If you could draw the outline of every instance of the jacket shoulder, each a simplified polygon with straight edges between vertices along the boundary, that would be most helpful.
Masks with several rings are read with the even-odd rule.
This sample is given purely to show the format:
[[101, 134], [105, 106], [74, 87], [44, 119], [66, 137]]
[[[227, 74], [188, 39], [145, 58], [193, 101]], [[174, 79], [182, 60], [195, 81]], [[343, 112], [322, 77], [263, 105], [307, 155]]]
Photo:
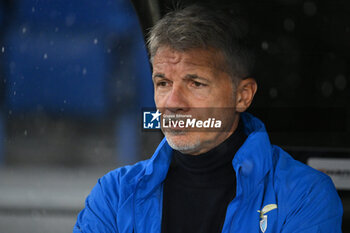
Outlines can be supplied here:
[[[332, 181], [329, 176], [302, 163], [293, 159], [289, 154], [277, 146], [273, 146], [274, 162], [274, 188], [277, 195], [280, 213], [285, 216], [285, 228], [296, 229], [305, 229], [308, 227], [317, 226], [318, 223], [332, 219], [341, 222], [342, 210], [342, 204]], [[304, 220], [308, 218], [308, 222]]]
[[142, 161], [134, 165], [122, 167], [114, 170], [101, 177], [88, 196], [85, 201], [85, 207], [79, 214], [73, 232], [115, 232], [117, 228], [116, 222], [116, 218], [119, 208], [132, 193], [136, 182], [142, 173], [145, 167], [146, 161]]
[[285, 188], [294, 188], [298, 187], [301, 188], [305, 186], [305, 188], [309, 187], [312, 183], [318, 183], [324, 180], [331, 179], [327, 175], [300, 162], [296, 160], [290, 155], [278, 146], [273, 146], [274, 169], [275, 173], [275, 181], [284, 184]]
[[148, 160], [144, 160], [137, 163], [133, 165], [129, 165], [118, 168], [109, 172], [105, 175], [99, 179], [100, 186], [104, 192], [106, 198], [113, 202], [113, 199], [118, 199], [118, 202], [123, 202], [133, 191], [138, 180], [144, 173], [145, 168]]

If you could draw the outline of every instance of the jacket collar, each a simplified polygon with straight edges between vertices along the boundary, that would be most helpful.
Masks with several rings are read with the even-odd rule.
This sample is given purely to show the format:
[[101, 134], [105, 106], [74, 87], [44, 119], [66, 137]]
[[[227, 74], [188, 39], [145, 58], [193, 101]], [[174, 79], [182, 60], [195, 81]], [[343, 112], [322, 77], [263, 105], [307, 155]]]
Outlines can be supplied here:
[[260, 182], [271, 169], [272, 167], [272, 153], [271, 144], [265, 127], [263, 123], [257, 118], [248, 113], [241, 113], [241, 119], [243, 120], [245, 133], [248, 136], [245, 142], [237, 152], [232, 162], [234, 170], [236, 171], [237, 179], [237, 190], [236, 196], [242, 195], [247, 198], [257, 186]]
[[[264, 125], [260, 120], [248, 113], [242, 113], [241, 118], [244, 124], [244, 130], [248, 137], [236, 154], [232, 162], [234, 170], [236, 171], [237, 181], [237, 185], [236, 196], [242, 195], [248, 198], [248, 194], [252, 192], [257, 185], [264, 177], [272, 167], [272, 153], [270, 141]], [[141, 179], [140, 187], [144, 191], [140, 195], [141, 198], [147, 196], [156, 188], [161, 184], [166, 177], [170, 164], [172, 156], [172, 149], [168, 144], [165, 137], [159, 145], [151, 159], [147, 162], [144, 175]]]

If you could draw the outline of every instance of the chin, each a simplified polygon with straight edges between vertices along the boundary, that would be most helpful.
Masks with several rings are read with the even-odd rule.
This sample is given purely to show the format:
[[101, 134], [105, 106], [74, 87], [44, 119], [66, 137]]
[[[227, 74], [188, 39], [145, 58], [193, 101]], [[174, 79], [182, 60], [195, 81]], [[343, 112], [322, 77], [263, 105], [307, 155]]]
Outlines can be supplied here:
[[171, 147], [175, 150], [179, 151], [183, 153], [188, 153], [199, 150], [201, 146], [201, 141], [199, 135], [194, 134], [186, 132], [164, 132], [164, 134], [170, 147]]

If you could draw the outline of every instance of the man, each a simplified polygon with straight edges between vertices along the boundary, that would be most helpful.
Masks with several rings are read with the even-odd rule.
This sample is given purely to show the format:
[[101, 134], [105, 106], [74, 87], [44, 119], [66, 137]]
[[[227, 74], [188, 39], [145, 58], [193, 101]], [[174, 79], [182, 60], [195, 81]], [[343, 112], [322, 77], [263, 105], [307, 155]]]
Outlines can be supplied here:
[[165, 137], [158, 147], [151, 159], [129, 166], [123, 167], [109, 173], [100, 179], [87, 199], [85, 208], [79, 215], [73, 232], [167, 232], [196, 232], [200, 233], [213, 232], [280, 232], [284, 233], [295, 232], [341, 232], [342, 205], [330, 178], [324, 174], [296, 161], [279, 147], [271, 145], [263, 123], [251, 115], [244, 112], [250, 105], [257, 90], [257, 83], [249, 76], [252, 68], [252, 54], [245, 42], [245, 31], [239, 18], [204, 7], [191, 6], [182, 10], [171, 12], [156, 24], [150, 33], [149, 46], [153, 68], [153, 77], [156, 105], [163, 115], [192, 115], [199, 118], [221, 114], [222, 124], [219, 131], [191, 130], [173, 126], [168, 128], [162, 127]]

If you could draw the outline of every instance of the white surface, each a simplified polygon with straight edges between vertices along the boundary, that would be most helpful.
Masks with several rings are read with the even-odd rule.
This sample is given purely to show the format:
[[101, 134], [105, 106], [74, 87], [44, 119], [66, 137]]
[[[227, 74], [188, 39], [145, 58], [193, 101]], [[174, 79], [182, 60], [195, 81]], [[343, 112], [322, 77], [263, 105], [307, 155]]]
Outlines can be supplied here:
[[97, 179], [107, 173], [110, 169], [85, 168], [80, 170], [74, 169], [31, 167], [33, 168], [0, 168], [0, 233], [45, 233], [49, 232], [56, 233], [71, 232], [76, 220], [77, 214], [84, 206], [84, 202], [86, 197], [96, 183]]
[[330, 176], [337, 189], [342, 190], [350, 190], [350, 159], [330, 158], [309, 158], [307, 164], [312, 167], [325, 173]]
[[98, 178], [105, 174], [108, 171], [100, 170], [79, 170], [69, 169], [47, 168], [14, 168], [12, 169], [0, 169], [0, 207], [4, 207], [37, 208], [55, 208], [72, 210], [82, 208], [86, 197], [96, 183]]
[[0, 232], [3, 233], [65, 233], [72, 232], [74, 224], [75, 224], [76, 218], [75, 216], [16, 216], [12, 216], [0, 215]]

